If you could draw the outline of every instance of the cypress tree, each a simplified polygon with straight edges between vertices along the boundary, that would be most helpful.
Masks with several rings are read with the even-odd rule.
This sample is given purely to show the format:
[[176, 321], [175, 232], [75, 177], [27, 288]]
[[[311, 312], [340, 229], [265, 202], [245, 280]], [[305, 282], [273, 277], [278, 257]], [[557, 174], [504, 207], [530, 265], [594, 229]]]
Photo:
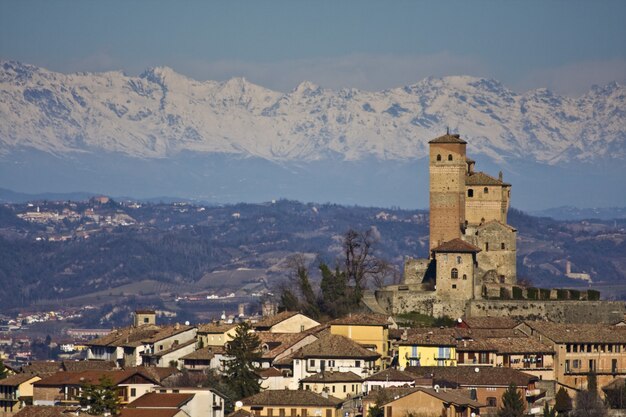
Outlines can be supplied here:
[[502, 400], [503, 406], [498, 412], [498, 417], [522, 417], [524, 413], [524, 402], [515, 385], [512, 382], [502, 396]]
[[258, 376], [255, 372], [253, 366], [253, 362], [257, 361], [260, 357], [260, 341], [257, 335], [253, 333], [250, 324], [246, 322], [241, 322], [236, 329], [234, 338], [226, 346], [226, 356], [231, 357], [225, 364], [225, 374], [228, 384], [237, 397], [236, 400], [250, 396], [260, 392], [260, 387]]

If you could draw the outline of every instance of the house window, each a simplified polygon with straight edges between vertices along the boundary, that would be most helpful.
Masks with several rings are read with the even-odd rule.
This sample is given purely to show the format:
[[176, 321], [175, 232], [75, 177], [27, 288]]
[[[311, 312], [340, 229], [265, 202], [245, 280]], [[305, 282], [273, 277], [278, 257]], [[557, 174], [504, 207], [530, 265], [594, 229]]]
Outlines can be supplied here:
[[272, 408], [268, 408], [267, 412], [267, 416], [270, 417], [274, 416], [273, 415], [273, 410]]
[[136, 388], [131, 388], [130, 391], [130, 395], [131, 397], [135, 397], [136, 395]]
[[497, 405], [497, 398], [495, 397], [487, 397], [487, 407], [496, 407]]
[[452, 155], [450, 153], [448, 156], [448, 161], [452, 161], [453, 159]]
[[279, 416], [281, 417], [285, 417], [285, 410], [284, 408], [280, 408], [279, 411]]
[[335, 387], [333, 384], [332, 388], [332, 392], [335, 393]]
[[441, 155], [439, 153], [436, 158], [437, 161], [441, 161], [442, 159]]
[[361, 362], [362, 361], [358, 360], [356, 361], [355, 362], [355, 367], [359, 368], [361, 366]]
[[347, 391], [347, 386], [345, 385], [343, 385], [343, 392], [346, 393]]
[[504, 242], [502, 242], [501, 245], [501, 249], [504, 250], [505, 250], [506, 247]]
[[457, 256], [457, 264], [461, 264], [462, 262], [462, 258], [461, 256]]
[[296, 417], [297, 415], [297, 409], [293, 408], [291, 410], [291, 417]]
[[467, 192], [467, 196], [470, 198], [472, 198], [474, 194], [474, 190], [472, 189], [468, 189]]
[[148, 323], [149, 321], [149, 320], [147, 317], [143, 319], [144, 324], [145, 323]]
[[315, 360], [310, 360], [309, 362], [309, 366], [311, 367], [315, 367]]
[[310, 390], [310, 385], [306, 384], [308, 385], [305, 385], [305, 390]]
[[484, 187], [484, 194], [488, 194], [489, 192], [489, 191], [488, 187]]
[[458, 277], [458, 269], [456, 268], [452, 268], [451, 273], [451, 278], [453, 279], [457, 279]]

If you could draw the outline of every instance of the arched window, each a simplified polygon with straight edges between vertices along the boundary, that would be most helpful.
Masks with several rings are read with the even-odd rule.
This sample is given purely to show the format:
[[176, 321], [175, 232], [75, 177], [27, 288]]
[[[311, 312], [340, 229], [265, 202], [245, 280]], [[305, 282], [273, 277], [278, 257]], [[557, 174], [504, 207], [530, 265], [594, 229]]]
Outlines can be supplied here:
[[437, 161], [441, 161], [442, 159], [441, 155], [439, 153], [436, 158]]
[[451, 278], [454, 279], [458, 279], [458, 270], [456, 268], [452, 268], [451, 273]]
[[465, 274], [463, 274], [462, 278], [463, 280], [467, 280], [467, 275]]
[[489, 189], [488, 187], [484, 187], [484, 194], [488, 194], [489, 193]]
[[462, 262], [462, 258], [461, 256], [457, 256], [457, 264], [461, 264]]
[[472, 189], [468, 189], [467, 192], [467, 194], [469, 198], [473, 197], [474, 193], [474, 190]]
[[504, 242], [502, 242], [501, 245], [501, 249], [504, 250], [505, 250], [506, 247]]
[[448, 156], [448, 161], [452, 161], [453, 159], [452, 155], [450, 153]]

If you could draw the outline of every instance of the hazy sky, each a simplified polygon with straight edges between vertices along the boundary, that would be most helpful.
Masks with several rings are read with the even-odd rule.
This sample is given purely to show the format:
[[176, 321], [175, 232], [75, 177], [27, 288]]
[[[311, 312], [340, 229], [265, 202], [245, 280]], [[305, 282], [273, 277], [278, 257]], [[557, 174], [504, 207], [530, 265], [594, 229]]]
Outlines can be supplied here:
[[165, 65], [193, 78], [223, 80], [239, 75], [267, 87], [285, 91], [294, 88], [301, 80], [309, 80], [329, 88], [352, 87], [375, 90], [414, 83], [425, 77], [464, 74], [496, 78], [516, 91], [545, 86], [561, 93], [577, 96], [594, 84], [604, 84], [611, 81], [626, 82], [626, 1], [440, 1], [236, 1], [56, 1], [0, 0], [0, 58], [27, 62], [63, 72], [117, 70], [137, 75], [148, 67]]

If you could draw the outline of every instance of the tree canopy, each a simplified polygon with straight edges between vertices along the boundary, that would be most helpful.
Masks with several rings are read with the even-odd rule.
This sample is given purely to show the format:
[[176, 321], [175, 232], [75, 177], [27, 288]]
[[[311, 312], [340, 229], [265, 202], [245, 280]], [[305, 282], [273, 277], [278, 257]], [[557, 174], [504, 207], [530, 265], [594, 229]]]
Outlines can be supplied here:
[[257, 335], [252, 332], [251, 324], [243, 322], [237, 326], [233, 340], [227, 343], [226, 348], [226, 356], [232, 358], [225, 363], [225, 375], [229, 385], [236, 398], [232, 400], [236, 400], [250, 396], [260, 392], [260, 386], [258, 377], [252, 364], [260, 358], [260, 341]]
[[119, 411], [120, 406], [118, 390], [111, 379], [106, 376], [102, 376], [100, 379], [98, 384], [85, 384], [82, 389], [79, 399], [81, 406], [87, 408], [87, 413], [91, 415], [101, 415], [107, 413], [114, 415]]
[[502, 400], [503, 406], [498, 412], [498, 417], [522, 417], [524, 414], [524, 410], [525, 406], [522, 398], [515, 385], [512, 382], [502, 396]]

